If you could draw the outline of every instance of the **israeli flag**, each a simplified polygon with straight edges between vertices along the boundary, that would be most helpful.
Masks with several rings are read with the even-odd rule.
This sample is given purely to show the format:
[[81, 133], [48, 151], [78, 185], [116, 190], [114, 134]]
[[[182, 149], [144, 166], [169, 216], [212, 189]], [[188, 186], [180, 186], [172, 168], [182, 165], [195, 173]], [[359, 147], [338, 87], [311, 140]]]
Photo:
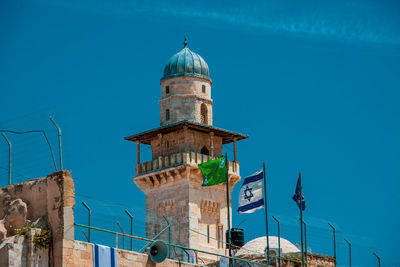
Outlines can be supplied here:
[[263, 171], [261, 170], [245, 178], [239, 194], [239, 206], [238, 210], [239, 214], [244, 213], [252, 213], [255, 211], [264, 207], [263, 190]]
[[96, 267], [116, 267], [118, 266], [117, 259], [117, 249], [97, 244], [93, 244], [93, 266]]

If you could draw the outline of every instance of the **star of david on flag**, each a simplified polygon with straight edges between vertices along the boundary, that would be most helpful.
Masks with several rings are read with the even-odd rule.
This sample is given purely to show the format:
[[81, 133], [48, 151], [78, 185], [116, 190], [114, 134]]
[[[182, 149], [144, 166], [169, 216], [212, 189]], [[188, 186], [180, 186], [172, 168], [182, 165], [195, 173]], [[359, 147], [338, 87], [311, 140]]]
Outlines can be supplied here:
[[264, 207], [263, 188], [263, 171], [261, 170], [248, 177], [246, 177], [240, 190], [239, 197], [239, 206], [238, 210], [239, 214], [244, 213], [252, 213], [255, 211]]

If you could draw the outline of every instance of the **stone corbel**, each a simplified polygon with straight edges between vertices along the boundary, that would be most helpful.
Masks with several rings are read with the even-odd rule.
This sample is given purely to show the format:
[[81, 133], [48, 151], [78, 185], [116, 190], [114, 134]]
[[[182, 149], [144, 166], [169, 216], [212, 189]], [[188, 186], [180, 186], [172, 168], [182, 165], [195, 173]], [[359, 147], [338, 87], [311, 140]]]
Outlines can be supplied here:
[[146, 184], [147, 185], [151, 188], [155, 187], [154, 186], [154, 184], [152, 180], [152, 179], [149, 178], [151, 177], [146, 176], [144, 179], [144, 180]]
[[167, 181], [165, 177], [161, 174], [157, 174], [159, 175], [156, 175], [157, 179], [159, 179], [161, 185], [167, 183]]
[[160, 181], [158, 180], [156, 176], [150, 176], [150, 178], [153, 182], [154, 186], [159, 186], [160, 185]]
[[170, 176], [169, 176], [167, 172], [164, 172], [159, 175], [163, 178], [162, 179], [166, 181], [166, 183], [173, 182], [174, 180], [174, 178]]

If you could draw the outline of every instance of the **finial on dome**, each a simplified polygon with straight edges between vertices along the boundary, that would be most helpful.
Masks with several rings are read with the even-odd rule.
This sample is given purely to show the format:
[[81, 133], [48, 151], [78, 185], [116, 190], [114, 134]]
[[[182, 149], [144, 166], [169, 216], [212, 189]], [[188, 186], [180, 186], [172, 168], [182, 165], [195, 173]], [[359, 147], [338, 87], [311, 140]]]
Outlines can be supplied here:
[[188, 47], [187, 46], [187, 39], [188, 38], [184, 37], [184, 48]]

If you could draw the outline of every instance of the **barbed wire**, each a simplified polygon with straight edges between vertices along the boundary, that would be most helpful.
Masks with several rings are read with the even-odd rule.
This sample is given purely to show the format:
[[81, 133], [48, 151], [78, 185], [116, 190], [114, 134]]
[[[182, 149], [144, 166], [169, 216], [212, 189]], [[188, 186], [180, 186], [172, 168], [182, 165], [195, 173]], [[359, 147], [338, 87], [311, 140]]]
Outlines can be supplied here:
[[[12, 174], [15, 174], [22, 177], [27, 179], [31, 179], [31, 178], [24, 175], [20, 173], [13, 171], [12, 170]], [[0, 169], [7, 170], [8, 172], [9, 169], [5, 167], [1, 166], [0, 165]]]
[[[101, 222], [102, 225], [113, 226], [113, 228], [119, 230], [116, 225], [116, 221], [121, 220], [126, 220], [121, 215], [115, 214], [115, 208], [111, 207], [120, 207], [132, 209], [143, 212], [148, 213], [148, 216], [136, 216], [134, 222], [135, 229], [142, 227], [141, 231], [144, 236], [145, 232], [145, 229], [143, 229], [146, 224], [160, 224], [159, 216], [157, 211], [138, 206], [101, 199], [89, 195], [76, 193], [77, 200], [83, 198], [98, 202], [103, 204], [102, 208], [106, 212], [95, 212], [91, 213], [96, 217], [96, 222]], [[326, 235], [331, 234], [331, 232], [322, 228], [314, 227], [313, 231], [309, 231], [307, 234], [308, 243], [307, 247], [310, 247], [311, 240], [314, 243], [326, 244], [327, 242], [322, 242], [325, 238], [320, 236], [321, 234]], [[179, 227], [181, 229], [190, 231], [200, 236], [208, 238], [217, 242], [221, 242], [218, 239], [203, 232], [192, 229], [174, 220], [170, 220], [172, 225]], [[77, 217], [83, 217], [87, 215], [83, 210], [78, 208], [80, 206], [77, 204], [74, 209]], [[262, 257], [266, 255], [258, 251], [255, 251], [242, 247], [242, 249], [254, 255], [258, 255]], [[116, 240], [113, 238], [108, 238], [105, 234], [101, 239], [103, 240], [107, 239], [109, 243]], [[297, 260], [282, 257], [283, 260], [287, 261], [300, 262]], [[291, 232], [295, 232], [297, 233], [293, 227], [290, 227], [285, 230]], [[30, 179], [30, 177], [20, 173], [17, 174], [25, 178]], [[342, 235], [342, 233], [337, 231], [338, 237]], [[1, 166], [0, 168], [7, 171], [7, 168]], [[343, 243], [339, 239], [337, 243]], [[140, 248], [140, 245], [136, 246]], [[331, 266], [330, 264], [325, 266]], [[290, 219], [297, 220], [292, 218]], [[78, 236], [79, 232], [77, 232]]]
[[46, 132], [43, 130], [36, 130], [22, 131], [18, 131], [8, 130], [0, 129], [0, 132], [3, 133], [9, 133], [22, 135], [20, 134], [38, 133], [42, 133], [49, 147], [49, 148], [55, 169], [57, 172], [57, 167], [54, 155], [53, 150], [50, 143], [48, 138], [47, 137]]
[[[163, 222], [160, 218], [157, 211], [145, 208], [124, 203], [120, 203], [113, 201], [109, 201], [91, 196], [82, 194], [76, 194], [78, 198], [81, 197], [89, 199], [98, 202], [103, 203], [103, 205], [109, 205], [113, 207], [117, 206], [126, 208], [130, 208], [135, 210], [137, 214], [135, 217], [135, 228], [139, 226], [146, 229], [145, 224], [149, 229], [149, 225], [159, 225], [164, 226]], [[193, 229], [178, 222], [170, 218], [169, 219], [172, 226], [176, 226], [181, 229], [189, 231], [205, 238], [221, 243], [217, 238], [204, 232]], [[104, 222], [114, 224], [113, 220], [117, 220], [117, 218], [122, 218], [122, 216], [102, 213], [100, 211], [98, 218], [103, 216], [108, 217], [100, 219]], [[307, 236], [308, 244], [307, 242], [307, 247], [310, 247], [311, 239], [319, 240], [327, 240], [320, 235], [314, 234], [308, 235]], [[253, 255], [257, 255], [261, 257], [266, 255], [258, 251], [254, 251], [243, 247], [240, 249], [242, 249]], [[318, 230], [326, 235], [330, 235], [332, 233], [330, 231], [322, 229]], [[141, 213], [136, 211], [144, 212], [148, 214], [145, 216], [140, 216]], [[289, 259], [284, 259], [290, 261], [298, 262], [297, 260]], [[320, 243], [322, 244], [327, 244], [327, 241]], [[144, 233], [144, 229], [142, 229], [142, 233]], [[83, 211], [82, 214], [86, 214]], [[226, 242], [223, 243], [226, 245]]]

